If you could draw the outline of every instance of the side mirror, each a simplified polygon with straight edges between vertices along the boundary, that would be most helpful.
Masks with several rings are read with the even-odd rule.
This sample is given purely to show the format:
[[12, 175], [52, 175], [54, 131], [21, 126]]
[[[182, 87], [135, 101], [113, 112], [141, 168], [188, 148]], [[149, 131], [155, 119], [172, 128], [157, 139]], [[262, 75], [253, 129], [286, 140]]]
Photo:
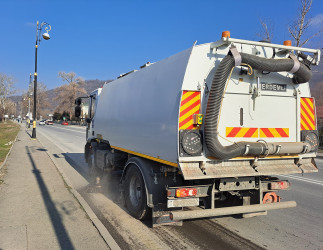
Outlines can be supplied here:
[[80, 117], [81, 115], [81, 108], [78, 104], [76, 107], [75, 105], [75, 117]]
[[76, 98], [75, 100], [75, 104], [79, 106], [80, 106], [82, 102], [82, 98]]

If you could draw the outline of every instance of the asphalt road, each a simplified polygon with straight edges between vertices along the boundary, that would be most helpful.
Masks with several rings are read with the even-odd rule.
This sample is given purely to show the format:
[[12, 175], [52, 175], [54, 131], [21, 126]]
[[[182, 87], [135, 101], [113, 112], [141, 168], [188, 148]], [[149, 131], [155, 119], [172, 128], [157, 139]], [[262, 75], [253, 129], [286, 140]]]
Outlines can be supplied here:
[[[107, 181], [107, 190], [103, 190], [103, 194], [88, 194], [84, 191], [88, 183], [88, 169], [83, 157], [83, 150], [85, 142], [85, 127], [65, 126], [55, 124], [51, 126], [37, 126], [37, 136], [46, 147], [50, 148], [50, 152], [59, 151], [70, 163], [72, 167], [66, 170], [75, 187], [87, 197], [87, 201], [92, 203], [93, 208], [104, 223], [117, 239], [120, 245], [125, 249], [135, 247], [144, 247], [154, 248], [155, 241], [168, 247], [174, 249], [193, 248], [208, 249], [212, 248], [223, 249], [255, 249], [259, 248], [274, 249], [323, 249], [323, 157], [315, 159], [320, 172], [306, 175], [288, 175], [280, 177], [290, 181], [292, 185], [291, 190], [281, 192], [280, 194], [284, 200], [294, 200], [298, 203], [297, 208], [269, 211], [268, 215], [242, 219], [229, 216], [219, 218], [185, 221], [183, 227], [160, 227], [156, 229], [152, 229], [141, 223], [128, 217], [122, 204], [120, 196], [115, 190], [118, 176]], [[144, 231], [152, 236], [145, 238], [141, 232], [138, 236], [131, 227], [137, 224], [138, 230]], [[119, 222], [115, 220], [114, 213], [118, 214]], [[107, 206], [113, 207], [114, 211], [108, 210]], [[139, 245], [132, 245], [133, 241], [137, 241]], [[130, 222], [129, 228], [124, 226]]]

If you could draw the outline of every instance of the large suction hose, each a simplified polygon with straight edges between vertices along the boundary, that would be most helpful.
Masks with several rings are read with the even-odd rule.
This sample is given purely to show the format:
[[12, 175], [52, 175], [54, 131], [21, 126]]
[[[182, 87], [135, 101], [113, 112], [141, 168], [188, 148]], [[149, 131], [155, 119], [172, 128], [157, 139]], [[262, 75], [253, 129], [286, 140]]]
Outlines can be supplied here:
[[[208, 101], [207, 106], [204, 131], [205, 135], [205, 143], [211, 155], [219, 159], [228, 159], [244, 155], [257, 155], [272, 154], [281, 152], [288, 153], [294, 153], [309, 152], [310, 148], [309, 144], [304, 142], [284, 144], [279, 145], [268, 144], [263, 142], [238, 142], [228, 146], [224, 146], [219, 142], [218, 135], [218, 119], [226, 83], [230, 74], [231, 70], [235, 65], [235, 59], [230, 52], [228, 55], [224, 57], [216, 71], [213, 79]], [[241, 53], [241, 62], [249, 65], [255, 69], [268, 72], [276, 72], [291, 71], [294, 66], [294, 61], [291, 59], [271, 59], [261, 58], [257, 56]], [[294, 73], [294, 83], [303, 83], [308, 82], [311, 78], [312, 72], [304, 64], [300, 63], [300, 67], [298, 71]], [[284, 150], [280, 151], [282, 145], [284, 145]], [[273, 150], [269, 150], [269, 148], [274, 148]]]

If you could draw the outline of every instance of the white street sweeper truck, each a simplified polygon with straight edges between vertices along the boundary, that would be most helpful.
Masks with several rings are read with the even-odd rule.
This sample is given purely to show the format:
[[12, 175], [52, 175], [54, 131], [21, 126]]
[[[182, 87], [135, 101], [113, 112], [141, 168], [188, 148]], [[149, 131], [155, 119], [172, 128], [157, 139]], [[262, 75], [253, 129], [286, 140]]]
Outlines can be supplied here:
[[[198, 45], [194, 44], [191, 48], [158, 62], [145, 64], [139, 70], [130, 72], [94, 91], [89, 97], [89, 112], [85, 150], [85, 158], [90, 167], [104, 171], [122, 170], [121, 184], [126, 206], [130, 214], [139, 219], [152, 216], [153, 225], [164, 224], [180, 224], [183, 220], [198, 218], [238, 214], [248, 217], [265, 214], [268, 210], [295, 207], [296, 201], [281, 201], [278, 191], [288, 189], [290, 185], [288, 181], [279, 179], [280, 175], [317, 172], [317, 168], [314, 160], [319, 145], [315, 108], [315, 101], [310, 92], [309, 83], [312, 74], [310, 66], [319, 64], [320, 50], [293, 47], [288, 40], [282, 45], [229, 38], [229, 32], [224, 32], [220, 41]], [[76, 115], [80, 115], [81, 97], [76, 102]]]

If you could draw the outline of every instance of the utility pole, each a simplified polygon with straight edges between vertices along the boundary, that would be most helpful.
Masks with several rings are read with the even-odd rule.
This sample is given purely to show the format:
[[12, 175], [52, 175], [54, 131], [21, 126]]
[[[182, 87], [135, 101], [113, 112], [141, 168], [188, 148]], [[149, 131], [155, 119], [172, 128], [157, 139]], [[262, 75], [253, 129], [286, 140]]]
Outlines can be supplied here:
[[[37, 113], [36, 115], [37, 109], [36, 110], [37, 103], [37, 51], [39, 45], [42, 37], [46, 40], [49, 40], [50, 38], [49, 34], [47, 33], [51, 30], [51, 26], [47, 23], [46, 22], [42, 22], [40, 25], [39, 22], [39, 21], [37, 21], [36, 36], [35, 55], [35, 63], [34, 82], [34, 98], [33, 117], [33, 123], [32, 138], [35, 139], [36, 137], [36, 127]], [[46, 33], [42, 33], [42, 27], [45, 25], [47, 25], [46, 29], [45, 27]]]
[[[30, 120], [30, 103], [31, 89], [32, 79], [32, 75], [30, 72], [29, 86], [27, 94], [28, 96], [28, 119]], [[30, 122], [28, 124], [28, 128], [30, 128]]]

